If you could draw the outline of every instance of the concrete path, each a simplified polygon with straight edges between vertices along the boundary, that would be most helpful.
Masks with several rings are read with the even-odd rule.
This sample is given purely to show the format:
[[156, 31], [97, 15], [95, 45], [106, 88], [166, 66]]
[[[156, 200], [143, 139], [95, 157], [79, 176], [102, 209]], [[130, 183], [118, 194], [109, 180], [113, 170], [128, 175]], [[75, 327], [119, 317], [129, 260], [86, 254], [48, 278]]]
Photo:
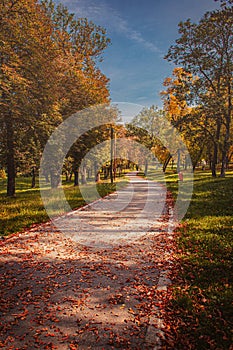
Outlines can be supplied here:
[[121, 190], [98, 200], [82, 208], [54, 221], [55, 226], [67, 236], [71, 238], [75, 241], [82, 244], [98, 248], [106, 248], [121, 244], [132, 243], [144, 236], [148, 230], [157, 230], [161, 224], [160, 220], [166, 204], [166, 187], [161, 184], [138, 177], [136, 172], [128, 173], [129, 185]]
[[166, 289], [168, 283], [167, 274], [172, 263], [173, 240], [171, 230], [168, 226], [170, 208], [166, 201], [166, 189], [160, 184], [147, 181], [131, 173], [129, 186], [118, 192], [56, 220], [52, 223], [43, 224], [23, 233], [14, 235], [5, 240], [1, 246], [0, 268], [1, 280], [1, 322], [0, 333], [1, 337], [0, 348], [7, 349], [155, 349], [160, 349], [162, 334], [162, 322], [158, 292]]

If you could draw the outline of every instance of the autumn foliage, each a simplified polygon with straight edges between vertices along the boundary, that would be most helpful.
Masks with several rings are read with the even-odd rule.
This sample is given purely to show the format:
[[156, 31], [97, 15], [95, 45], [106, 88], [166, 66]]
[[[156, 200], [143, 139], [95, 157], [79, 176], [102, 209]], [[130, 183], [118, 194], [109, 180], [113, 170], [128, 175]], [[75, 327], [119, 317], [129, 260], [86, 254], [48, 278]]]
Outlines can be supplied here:
[[40, 3], [35, 0], [7, 0], [0, 3], [0, 106], [1, 110], [0, 119], [1, 132], [0, 133], [1, 163], [7, 170], [8, 178], [7, 193], [10, 197], [15, 194], [15, 177], [18, 167], [23, 172], [25, 167], [28, 172], [38, 167], [42, 149], [55, 126], [71, 114], [87, 106], [108, 101], [108, 80], [98, 68], [97, 63], [109, 42], [104, 30], [86, 19], [78, 20], [62, 5], [57, 6], [51, 1], [44, 1]]

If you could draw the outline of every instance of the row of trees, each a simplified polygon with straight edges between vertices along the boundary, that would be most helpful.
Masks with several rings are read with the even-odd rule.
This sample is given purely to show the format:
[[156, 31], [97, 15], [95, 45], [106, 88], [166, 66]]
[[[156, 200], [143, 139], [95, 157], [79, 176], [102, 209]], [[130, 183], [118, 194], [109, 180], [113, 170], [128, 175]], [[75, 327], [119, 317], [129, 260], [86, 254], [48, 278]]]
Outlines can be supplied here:
[[[214, 178], [217, 174], [216, 165], [221, 161], [221, 176], [223, 177], [233, 154], [232, 112], [233, 32], [233, 10], [230, 1], [226, 2], [222, 1], [222, 7], [218, 10], [206, 13], [197, 25], [188, 20], [179, 24], [180, 38], [176, 41], [176, 45], [171, 46], [165, 58], [173, 62], [178, 66], [174, 69], [172, 77], [165, 79], [164, 84], [166, 90], [161, 93], [164, 104], [163, 111], [155, 106], [143, 109], [126, 128], [119, 128], [117, 137], [122, 136], [141, 143], [152, 152], [150, 156], [154, 155], [162, 165], [165, 172], [169, 162], [175, 162], [179, 172], [182, 160], [184, 167], [192, 166], [194, 170], [203, 157], [209, 162]], [[74, 174], [78, 173], [78, 166], [86, 152], [97, 143], [97, 137], [84, 136], [80, 144], [74, 145], [73, 157], [77, 159]], [[180, 144], [176, 135], [170, 135], [174, 132], [167, 121], [167, 118], [173, 127], [177, 129], [188, 149], [192, 163]], [[148, 154], [142, 157], [137, 154], [137, 163], [143, 164], [146, 173], [148, 164]], [[109, 126], [102, 129], [99, 139], [99, 143], [109, 137]], [[127, 144], [128, 153], [136, 152], [134, 145]], [[85, 167], [80, 170], [85, 174]], [[109, 149], [105, 149], [105, 153], [109, 153]], [[104, 159], [103, 154], [98, 159]]]
[[[119, 114], [116, 109], [107, 107], [109, 102], [108, 80], [98, 68], [98, 63], [104, 51], [110, 42], [104, 29], [85, 19], [77, 19], [62, 5], [57, 6], [50, 0], [4, 0], [0, 4], [0, 167], [7, 169], [7, 193], [10, 197], [15, 194], [15, 177], [18, 169], [23, 173], [32, 171], [33, 177], [32, 185], [35, 185], [35, 178], [40, 162], [42, 153], [50, 135], [60, 123], [71, 115], [93, 105], [106, 104], [99, 115], [98, 109], [88, 118], [83, 112], [83, 120], [90, 119], [90, 125], [68, 151], [64, 164], [64, 171], [68, 174], [74, 174], [74, 184], [78, 185], [79, 174], [81, 170], [82, 181], [85, 182], [88, 164], [82, 161], [85, 156], [92, 148], [110, 138], [113, 125]], [[216, 164], [221, 160], [221, 176], [225, 176], [225, 172], [233, 151], [232, 138], [232, 128], [233, 17], [232, 0], [223, 1], [220, 9], [205, 14], [197, 25], [188, 20], [179, 24], [180, 37], [169, 50], [165, 58], [177, 64], [172, 76], [164, 80], [165, 91], [161, 93], [164, 104], [163, 111], [153, 106], [144, 110], [126, 127], [114, 127], [118, 137], [125, 137], [140, 142], [149, 149], [163, 165], [164, 172], [170, 160], [175, 159], [179, 168], [181, 146], [168, 134], [173, 132], [165, 121], [166, 117], [178, 131], [187, 145], [194, 168], [201, 158], [207, 159], [211, 165], [212, 175], [216, 177]], [[58, 161], [55, 154], [53, 159], [49, 161], [50, 165], [44, 175], [50, 177], [51, 185], [55, 188], [60, 182]], [[104, 160], [104, 154], [110, 154], [107, 145], [104, 150], [98, 151], [93, 159], [94, 173], [98, 174], [99, 160]], [[107, 114], [113, 115], [97, 127], [92, 126], [92, 118], [104, 120], [105, 108]], [[61, 139], [61, 149], [56, 149], [58, 158], [66, 141]], [[143, 160], [138, 156], [141, 164], [144, 160], [147, 169], [147, 157]], [[171, 143], [166, 145], [168, 138]]]
[[[180, 168], [181, 156], [184, 157], [184, 165], [189, 167], [190, 161], [182, 152], [182, 148], [172, 134], [173, 130], [165, 120], [169, 120], [172, 126], [177, 129], [188, 149], [192, 162], [193, 171], [202, 158], [209, 162], [213, 177], [217, 177], [217, 164], [221, 161], [221, 170], [220, 174], [223, 178], [229, 163], [233, 155], [233, 128], [232, 124], [233, 72], [233, 9], [231, 5], [233, 0], [223, 1], [219, 10], [208, 12], [202, 17], [198, 24], [193, 23], [189, 20], [179, 23], [179, 30], [180, 36], [175, 45], [171, 46], [165, 59], [174, 62], [176, 66], [171, 77], [164, 79], [165, 90], [160, 93], [165, 107], [161, 110], [154, 106], [143, 109], [128, 128], [128, 135], [134, 138], [149, 148], [163, 165], [164, 172], [170, 161], [176, 162], [178, 172]], [[148, 165], [145, 164], [145, 171]]]
[[104, 29], [85, 19], [77, 19], [62, 5], [55, 6], [54, 2], [47, 0], [39, 2], [35, 0], [5, 0], [0, 2], [0, 146], [1, 156], [0, 161], [1, 167], [6, 167], [8, 180], [7, 185], [7, 194], [12, 197], [15, 193], [15, 179], [17, 168], [23, 171], [29, 168], [34, 170], [38, 168], [42, 151], [49, 136], [57, 125], [74, 112], [90, 105], [107, 102], [109, 98], [108, 80], [98, 68], [97, 64], [110, 41], [107, 37]]
[[221, 176], [224, 177], [229, 162], [232, 156], [233, 148], [233, 128], [232, 126], [233, 90], [233, 16], [232, 0], [227, 2], [223, 1], [220, 9], [205, 14], [198, 24], [193, 23], [189, 20], [180, 23], [179, 28], [180, 38], [176, 41], [176, 45], [171, 46], [165, 58], [182, 67], [175, 68], [172, 77], [165, 80], [164, 84], [167, 90], [162, 93], [165, 110], [174, 126], [178, 128], [188, 145], [193, 160], [194, 168], [201, 157], [208, 159], [211, 165], [212, 175], [216, 177], [216, 166], [219, 160], [221, 161]]

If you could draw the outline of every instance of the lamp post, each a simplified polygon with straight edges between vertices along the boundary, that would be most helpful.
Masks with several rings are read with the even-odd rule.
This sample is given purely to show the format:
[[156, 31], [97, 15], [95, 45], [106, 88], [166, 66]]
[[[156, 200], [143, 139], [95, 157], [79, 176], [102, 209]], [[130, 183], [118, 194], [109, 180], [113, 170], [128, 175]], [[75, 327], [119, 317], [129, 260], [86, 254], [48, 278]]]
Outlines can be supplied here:
[[116, 132], [115, 134], [114, 129], [112, 125], [110, 129], [111, 141], [110, 158], [110, 175], [111, 183], [113, 183], [116, 178]]
[[114, 139], [113, 137], [114, 143], [114, 148], [113, 153], [114, 151], [113, 159], [114, 157], [113, 162], [113, 168], [114, 180], [116, 180], [116, 132], [114, 132]]
[[110, 157], [110, 175], [111, 183], [113, 183], [113, 160], [114, 146], [114, 142], [113, 135], [114, 133], [112, 125], [110, 130], [111, 138], [111, 142]]

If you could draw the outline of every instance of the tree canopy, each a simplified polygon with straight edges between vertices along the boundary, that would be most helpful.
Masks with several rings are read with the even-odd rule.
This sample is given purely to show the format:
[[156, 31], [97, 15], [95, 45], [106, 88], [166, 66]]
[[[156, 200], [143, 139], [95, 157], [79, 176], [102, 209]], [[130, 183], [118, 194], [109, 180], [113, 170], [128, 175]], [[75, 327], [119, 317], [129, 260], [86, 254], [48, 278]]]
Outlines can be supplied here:
[[8, 177], [7, 194], [11, 196], [15, 194], [15, 179], [17, 162], [31, 163], [31, 167], [37, 166], [43, 148], [54, 127], [71, 114], [85, 107], [98, 103], [107, 102], [109, 97], [108, 80], [98, 68], [97, 62], [102, 58], [102, 53], [109, 43], [104, 29], [85, 19], [77, 19], [62, 5], [56, 6], [52, 1], [20, 0], [7, 0], [0, 3], [0, 105], [1, 147], [3, 151], [1, 158], [1, 166], [6, 166]]
[[180, 38], [176, 40], [176, 44], [171, 46], [165, 58], [181, 66], [189, 74], [197, 77], [193, 83], [188, 85], [190, 90], [183, 100], [188, 101], [190, 105], [198, 107], [200, 118], [204, 118], [208, 119], [209, 129], [215, 128], [215, 135], [211, 132], [212, 136], [211, 140], [212, 144], [212, 174], [216, 177], [216, 165], [220, 156], [222, 161], [221, 172], [221, 176], [225, 176], [225, 172], [229, 157], [229, 153], [232, 142], [231, 130], [232, 126], [232, 90], [233, 79], [232, 75], [233, 69], [233, 8], [224, 3], [220, 10], [208, 12], [202, 17], [198, 24], [193, 23], [189, 20], [184, 22], [180, 22], [179, 27]]

